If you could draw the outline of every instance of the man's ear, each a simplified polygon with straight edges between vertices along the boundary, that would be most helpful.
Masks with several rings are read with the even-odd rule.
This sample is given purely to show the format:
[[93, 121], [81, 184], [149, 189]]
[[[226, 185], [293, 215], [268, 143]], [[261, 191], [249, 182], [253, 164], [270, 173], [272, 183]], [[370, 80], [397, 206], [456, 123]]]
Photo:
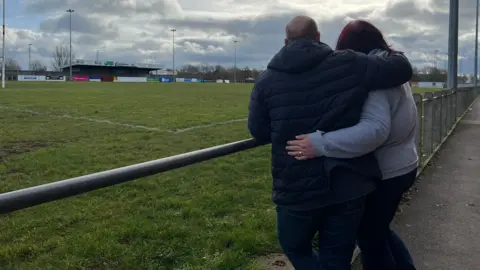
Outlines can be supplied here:
[[320, 41], [320, 36], [321, 36], [319, 31], [317, 31], [316, 36], [316, 40], [319, 41]]
[[284, 39], [284, 44], [287, 45], [288, 45], [288, 39]]

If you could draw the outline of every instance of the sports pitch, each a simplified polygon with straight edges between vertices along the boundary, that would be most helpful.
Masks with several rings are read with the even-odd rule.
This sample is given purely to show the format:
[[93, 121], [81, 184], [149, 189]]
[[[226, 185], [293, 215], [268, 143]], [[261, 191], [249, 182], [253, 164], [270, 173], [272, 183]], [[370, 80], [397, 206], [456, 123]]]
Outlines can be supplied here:
[[[269, 148], [266, 146], [169, 172], [31, 208], [0, 217], [0, 269], [240, 269], [258, 269], [253, 260], [259, 256], [280, 251], [276, 238], [275, 210], [270, 198]], [[7, 89], [0, 91], [0, 193], [150, 160], [248, 138], [246, 121], [251, 84], [171, 84], [149, 83], [7, 83]], [[416, 89], [423, 93], [427, 89]]]

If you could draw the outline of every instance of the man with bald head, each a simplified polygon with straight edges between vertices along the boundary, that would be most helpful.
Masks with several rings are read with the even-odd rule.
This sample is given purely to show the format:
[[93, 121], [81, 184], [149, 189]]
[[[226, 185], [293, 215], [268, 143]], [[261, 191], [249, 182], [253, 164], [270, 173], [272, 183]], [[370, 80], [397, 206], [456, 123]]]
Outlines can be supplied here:
[[303, 38], [314, 40], [320, 40], [320, 34], [316, 22], [311, 17], [305, 16], [297, 16], [288, 23], [286, 27], [286, 37], [285, 44], [288, 44], [288, 40], [293, 40]]
[[[381, 173], [373, 153], [353, 159], [340, 159], [324, 157], [300, 161], [288, 155], [285, 146], [299, 134], [308, 134], [318, 130], [328, 132], [352, 126], [359, 122], [364, 102], [371, 90], [391, 88], [409, 81], [412, 75], [412, 68], [408, 60], [401, 54], [392, 54], [385, 58], [367, 55], [349, 50], [343, 51], [334, 51], [327, 45], [321, 42], [317, 25], [312, 18], [305, 16], [297, 16], [287, 23], [285, 45], [272, 59], [254, 86], [249, 107], [248, 127], [253, 137], [260, 143], [271, 143], [273, 188], [272, 193], [273, 202], [277, 205], [277, 221], [279, 242], [283, 250], [297, 270], [323, 269], [334, 270], [350, 269], [350, 261], [355, 243], [356, 231], [363, 213], [366, 196], [375, 189], [375, 181], [381, 180]], [[312, 240], [318, 232], [318, 254], [312, 251]]]

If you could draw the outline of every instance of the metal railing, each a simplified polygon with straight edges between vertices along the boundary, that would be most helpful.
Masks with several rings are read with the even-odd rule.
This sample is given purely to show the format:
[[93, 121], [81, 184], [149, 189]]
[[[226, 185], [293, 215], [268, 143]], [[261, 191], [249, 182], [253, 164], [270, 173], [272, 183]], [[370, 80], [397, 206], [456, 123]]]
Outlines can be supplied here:
[[[260, 145], [253, 139], [245, 140], [222, 145], [146, 162], [87, 175], [0, 194], [0, 215], [33, 206], [73, 196], [106, 187], [157, 174], [223, 156], [254, 148]], [[423, 168], [425, 166], [454, 128], [458, 120], [467, 110], [478, 94], [478, 89], [471, 88], [462, 88], [457, 91], [453, 90], [445, 90], [432, 93], [425, 93], [423, 97], [419, 94], [414, 94], [418, 112], [418, 120], [419, 128], [417, 134], [417, 147]]]
[[421, 165], [423, 168], [427, 164], [442, 144], [452, 131], [460, 117], [464, 114], [474, 101], [479, 92], [479, 88], [470, 87], [466, 88], [460, 88], [457, 90], [444, 90], [433, 92], [426, 92], [423, 97], [419, 94], [414, 94], [417, 107], [418, 117], [418, 130], [416, 138], [417, 146], [417, 151], [420, 157]]

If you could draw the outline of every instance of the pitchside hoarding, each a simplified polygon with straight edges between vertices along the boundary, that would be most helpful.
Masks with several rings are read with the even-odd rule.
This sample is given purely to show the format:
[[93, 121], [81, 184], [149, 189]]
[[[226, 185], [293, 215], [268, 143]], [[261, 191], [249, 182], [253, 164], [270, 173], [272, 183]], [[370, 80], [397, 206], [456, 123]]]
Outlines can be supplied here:
[[196, 78], [176, 78], [176, 82], [180, 82], [191, 83], [201, 82], [201, 80]]
[[46, 80], [46, 76], [29, 75], [18, 75], [18, 81], [44, 81]]
[[147, 77], [115, 77], [114, 82], [147, 82]]
[[102, 81], [100, 76], [89, 76], [89, 81], [92, 82], [100, 82]]
[[160, 82], [171, 83], [172, 82], [172, 78], [160, 78]]
[[73, 81], [89, 81], [89, 76], [80, 76], [76, 75], [72, 77]]
[[64, 76], [46, 76], [46, 81], [53, 81], [60, 82], [64, 82], [66, 81], [66, 77]]

